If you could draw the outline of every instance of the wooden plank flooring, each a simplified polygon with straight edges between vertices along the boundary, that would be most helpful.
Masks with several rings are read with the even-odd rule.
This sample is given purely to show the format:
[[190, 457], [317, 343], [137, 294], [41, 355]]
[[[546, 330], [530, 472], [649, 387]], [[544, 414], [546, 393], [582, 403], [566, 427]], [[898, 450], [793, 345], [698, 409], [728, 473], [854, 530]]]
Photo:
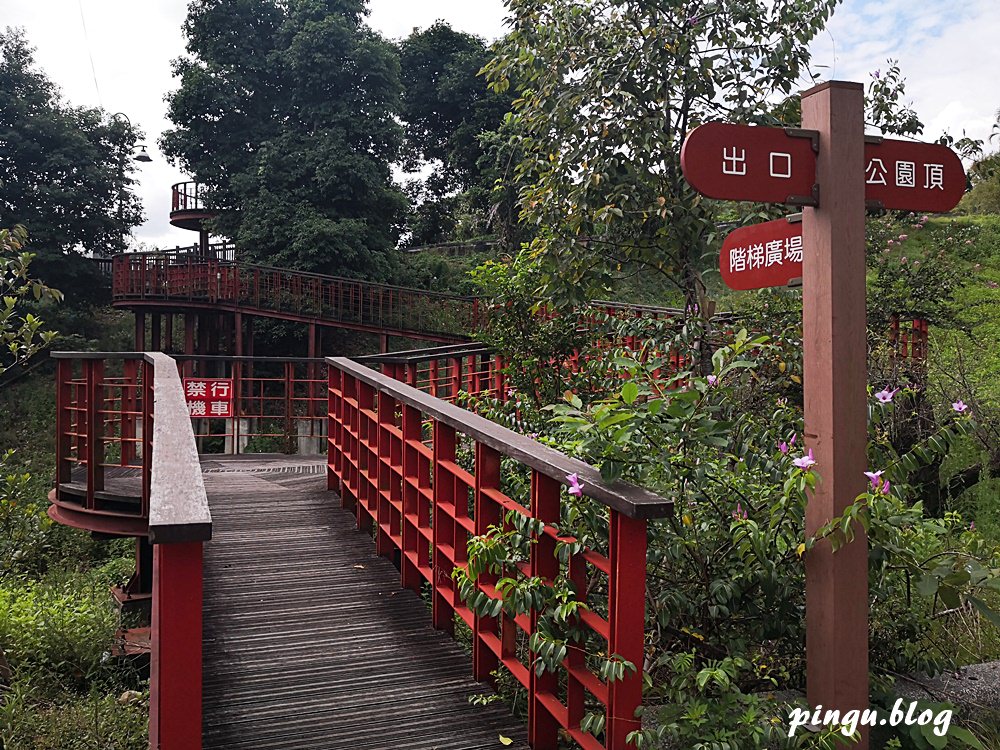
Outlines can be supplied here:
[[471, 661], [449, 636], [431, 628], [428, 608], [413, 592], [400, 589], [398, 572], [388, 560], [376, 557], [370, 537], [355, 530], [352, 515], [341, 510], [337, 496], [325, 490], [325, 469], [321, 459], [269, 456], [256, 461], [242, 457], [205, 459], [203, 465], [214, 527], [213, 538], [205, 547], [204, 659], [204, 747], [208, 750], [471, 750], [503, 748], [498, 736], [512, 737], [514, 750], [527, 750], [524, 728], [500, 702], [483, 707], [472, 706], [467, 698], [490, 690], [471, 678]]

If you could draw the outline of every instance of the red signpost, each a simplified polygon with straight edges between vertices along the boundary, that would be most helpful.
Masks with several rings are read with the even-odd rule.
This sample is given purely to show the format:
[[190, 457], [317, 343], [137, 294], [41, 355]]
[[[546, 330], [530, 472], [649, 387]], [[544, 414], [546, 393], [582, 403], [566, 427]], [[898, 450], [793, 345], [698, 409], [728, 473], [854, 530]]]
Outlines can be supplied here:
[[801, 215], [795, 215], [785, 218], [740, 228], [730, 233], [724, 242], [720, 254], [720, 270], [723, 282], [730, 288], [736, 290], [746, 290], [785, 286], [794, 280], [802, 278], [802, 265], [803, 253]]
[[[819, 479], [807, 505], [805, 534], [813, 535], [864, 491], [867, 446], [865, 236], [865, 207], [938, 212], [951, 210], [964, 194], [965, 175], [958, 157], [944, 146], [864, 137], [864, 91], [861, 83], [827, 82], [802, 94], [803, 131], [709, 123], [688, 134], [680, 160], [687, 182], [707, 197], [742, 201], [773, 202], [804, 206], [800, 231], [783, 220], [737, 230], [726, 241], [720, 261], [724, 279], [731, 287], [745, 289], [788, 284], [788, 243], [800, 236], [802, 252], [805, 416], [805, 441], [816, 457]], [[834, 553], [828, 540], [820, 541], [806, 555], [807, 692], [810, 704], [844, 712], [869, 706], [868, 643], [867, 535], [859, 525], [853, 541]], [[868, 749], [867, 728], [862, 728], [860, 750]]]

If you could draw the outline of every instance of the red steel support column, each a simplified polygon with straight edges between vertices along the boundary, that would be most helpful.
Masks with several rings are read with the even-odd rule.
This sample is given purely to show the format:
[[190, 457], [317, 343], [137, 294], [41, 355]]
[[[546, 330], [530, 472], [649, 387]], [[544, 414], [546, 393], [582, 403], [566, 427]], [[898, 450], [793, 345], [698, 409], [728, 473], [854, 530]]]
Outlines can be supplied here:
[[[863, 87], [858, 83], [827, 82], [802, 94], [802, 127], [820, 132], [817, 165], [820, 207], [803, 209], [803, 244], [805, 248], [803, 276], [804, 379], [806, 444], [814, 451], [819, 479], [806, 510], [806, 535], [811, 535], [853, 501], [865, 488], [867, 428], [866, 361], [865, 210]], [[868, 708], [868, 639], [867, 536], [859, 525], [853, 542], [834, 553], [828, 542], [820, 543], [806, 554], [807, 692], [809, 703], [843, 711]], [[868, 750], [867, 735], [857, 747]]]
[[154, 312], [151, 316], [150, 325], [150, 349], [155, 352], [161, 351], [162, 347], [162, 315]]
[[145, 313], [138, 311], [134, 313], [135, 319], [135, 325], [134, 348], [135, 351], [146, 351], [145, 340]]
[[609, 683], [609, 700], [607, 710], [607, 747], [611, 750], [626, 750], [628, 733], [640, 729], [640, 720], [634, 715], [642, 700], [642, 676], [644, 657], [644, 632], [647, 535], [645, 521], [627, 517], [613, 509], [610, 513], [610, 533], [609, 548], [611, 572], [609, 579], [609, 653], [623, 658], [635, 665], [635, 672], [626, 673], [625, 678]]
[[150, 690], [150, 747], [159, 750], [201, 750], [202, 739], [202, 542], [184, 542], [154, 545]]
[[173, 351], [174, 347], [174, 313], [170, 313], [165, 316], [165, 329], [164, 333], [165, 341], [165, 346], [163, 351], [169, 353]]

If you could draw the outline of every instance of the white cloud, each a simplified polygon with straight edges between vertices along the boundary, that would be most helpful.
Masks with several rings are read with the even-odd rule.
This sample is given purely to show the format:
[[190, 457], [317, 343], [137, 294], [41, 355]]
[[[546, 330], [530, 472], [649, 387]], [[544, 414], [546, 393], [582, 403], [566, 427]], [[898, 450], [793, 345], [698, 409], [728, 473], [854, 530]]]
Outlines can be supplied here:
[[995, 82], [996, 70], [1000, 69], [1000, 47], [995, 43], [1000, 24], [993, 0], [957, 0], [946, 3], [914, 2], [910, 0], [846, 0], [833, 16], [828, 28], [813, 44], [813, 62], [830, 65], [822, 71], [838, 79], [868, 82], [872, 71], [885, 69], [887, 58], [899, 59], [900, 70], [907, 80], [906, 95], [925, 124], [924, 139], [933, 140], [946, 130], [958, 138], [964, 129], [970, 137], [988, 139], [996, 110], [1000, 105], [1000, 91]]
[[[29, 40], [38, 48], [37, 59], [42, 68], [60, 86], [67, 100], [77, 105], [103, 105], [109, 112], [123, 112], [147, 133], [147, 144], [155, 161], [139, 167], [140, 191], [148, 221], [134, 232], [138, 240], [167, 246], [191, 243], [194, 234], [168, 226], [170, 185], [186, 177], [167, 163], [154, 144], [162, 131], [169, 127], [163, 95], [177, 86], [170, 74], [170, 60], [184, 52], [181, 28], [187, 4], [182, 0], [28, 0], [16, 3], [6, 0], [2, 24], [25, 27]], [[815, 62], [832, 66], [819, 71], [838, 78], [867, 81], [869, 72], [885, 65], [886, 57], [897, 57], [909, 82], [907, 92], [927, 126], [928, 139], [948, 128], [957, 138], [964, 127], [973, 136], [987, 138], [1000, 98], [994, 78], [1000, 66], [1000, 45], [996, 45], [1000, 22], [992, 7], [994, 0], [958, 0], [946, 3], [914, 2], [910, 0], [845, 0], [815, 44]], [[506, 10], [502, 0], [371, 0], [369, 23], [391, 39], [405, 36], [415, 27], [425, 27], [442, 18], [457, 28], [492, 40], [502, 33]], [[93, 55], [101, 99], [95, 89], [88, 52]], [[81, 23], [81, 6], [86, 20], [87, 40]]]

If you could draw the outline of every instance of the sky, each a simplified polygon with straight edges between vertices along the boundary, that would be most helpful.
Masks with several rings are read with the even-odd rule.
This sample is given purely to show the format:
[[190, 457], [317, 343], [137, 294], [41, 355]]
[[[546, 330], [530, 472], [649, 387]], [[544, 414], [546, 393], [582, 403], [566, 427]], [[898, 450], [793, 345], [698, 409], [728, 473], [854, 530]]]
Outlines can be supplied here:
[[[170, 185], [187, 177], [165, 161], [155, 142], [168, 126], [164, 95], [178, 86], [170, 74], [170, 61], [184, 51], [181, 29], [188, 0], [0, 0], [0, 24], [24, 27], [29, 41], [37, 48], [36, 61], [73, 105], [101, 106], [110, 113], [121, 112], [146, 133], [146, 143], [153, 162], [137, 165], [138, 189], [147, 219], [133, 234], [136, 242], [163, 248], [194, 243], [195, 233], [169, 227]], [[1000, 100], [994, 72], [1000, 68], [1000, 16], [993, 7], [995, 0], [844, 0], [813, 46], [813, 68], [823, 78], [868, 82], [873, 71], [886, 69], [888, 58], [897, 59], [907, 82], [906, 96], [925, 124], [925, 138], [933, 140], [946, 130], [958, 139], [964, 131], [973, 138], [988, 138]], [[502, 34], [506, 10], [502, 0], [370, 0], [369, 24], [389, 38], [398, 39], [443, 18], [455, 28], [492, 40]]]

